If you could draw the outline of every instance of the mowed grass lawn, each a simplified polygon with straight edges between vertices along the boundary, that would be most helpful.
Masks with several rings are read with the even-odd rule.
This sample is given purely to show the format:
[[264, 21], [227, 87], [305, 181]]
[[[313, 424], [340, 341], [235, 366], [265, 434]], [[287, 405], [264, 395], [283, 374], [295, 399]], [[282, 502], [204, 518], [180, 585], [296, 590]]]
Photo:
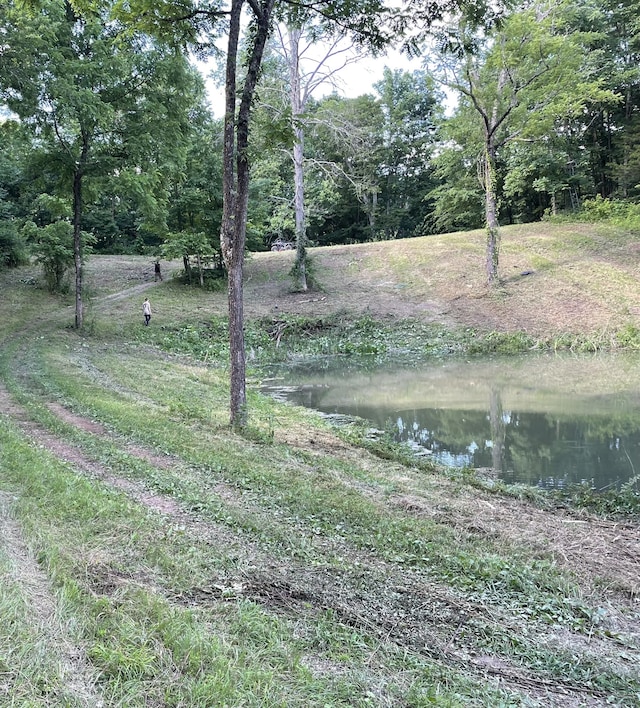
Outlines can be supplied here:
[[[33, 269], [0, 274], [0, 617], [0, 705], [13, 706], [632, 706], [640, 703], [638, 520], [631, 516], [612, 518], [555, 504], [525, 489], [487, 489], [470, 475], [445, 473], [386, 442], [372, 443], [359, 423], [337, 430], [312, 413], [261, 396], [258, 371], [249, 370], [249, 427], [241, 434], [228, 427], [228, 375], [224, 335], [225, 293], [183, 287], [170, 277], [180, 264], [165, 264], [165, 282], [154, 285], [151, 258], [94, 256], [89, 262], [86, 330], [74, 332], [72, 298], [42, 292]], [[250, 337], [291, 315], [309, 321], [340, 316], [341, 321], [408, 319], [451, 332], [485, 323], [489, 332], [508, 309], [505, 331], [525, 331], [538, 340], [565, 332], [600, 341], [634, 325], [633, 240], [628, 235], [544, 225], [504, 231], [504, 269], [518, 270], [497, 293], [486, 293], [474, 264], [482, 255], [481, 233], [311, 251], [321, 289], [300, 295], [289, 292], [290, 254], [259, 254], [247, 262], [246, 310]], [[563, 289], [597, 301], [601, 328], [582, 331], [559, 296]], [[564, 316], [557, 328], [516, 326], [531, 319], [536, 300]], [[150, 328], [142, 326], [141, 304], [149, 294], [154, 312]], [[582, 276], [592, 269], [596, 282]]]

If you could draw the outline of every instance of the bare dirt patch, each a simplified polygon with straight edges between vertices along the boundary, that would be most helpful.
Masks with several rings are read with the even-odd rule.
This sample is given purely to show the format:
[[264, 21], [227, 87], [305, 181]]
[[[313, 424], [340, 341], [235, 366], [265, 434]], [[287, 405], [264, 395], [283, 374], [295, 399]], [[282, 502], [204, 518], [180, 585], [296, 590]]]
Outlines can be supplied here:
[[103, 435], [107, 434], [106, 428], [98, 422], [89, 420], [80, 416], [76, 415], [58, 403], [54, 402], [47, 402], [48, 409], [63, 421], [81, 430], [98, 435]]
[[383, 319], [389, 317], [409, 318], [414, 317], [430, 321], [448, 320], [448, 304], [438, 299], [412, 299], [406, 297], [405, 287], [394, 279], [377, 279], [375, 273], [369, 278], [355, 277], [349, 272], [354, 266], [352, 254], [357, 254], [358, 250], [370, 250], [374, 244], [313, 249], [313, 256], [321, 272], [318, 276], [319, 288], [313, 288], [306, 292], [294, 292], [288, 272], [293, 264], [293, 256], [287, 252], [257, 254], [246, 264], [245, 311], [251, 317], [277, 316], [283, 312], [311, 316], [325, 316], [338, 312], [354, 313], [360, 315], [368, 314]]
[[28, 417], [23, 407], [14, 402], [4, 386], [0, 383], [0, 411], [13, 419], [25, 421]]
[[[100, 479], [106, 483], [129, 494], [140, 503], [160, 513], [171, 513], [177, 510], [178, 506], [171, 498], [155, 494], [140, 484], [112, 474], [107, 467], [87, 457], [81, 450], [49, 432], [29, 419], [27, 412], [18, 404], [13, 401], [4, 387], [0, 383], [0, 404], [5, 411], [9, 412], [20, 428], [27, 436], [56, 457], [88, 475]], [[57, 403], [48, 402], [48, 408], [66, 422], [83, 431], [98, 435], [106, 435], [107, 431], [104, 426], [72, 413]], [[173, 463], [169, 460], [139, 446], [130, 446], [126, 452], [153, 464], [156, 459], [166, 468], [170, 468]]]

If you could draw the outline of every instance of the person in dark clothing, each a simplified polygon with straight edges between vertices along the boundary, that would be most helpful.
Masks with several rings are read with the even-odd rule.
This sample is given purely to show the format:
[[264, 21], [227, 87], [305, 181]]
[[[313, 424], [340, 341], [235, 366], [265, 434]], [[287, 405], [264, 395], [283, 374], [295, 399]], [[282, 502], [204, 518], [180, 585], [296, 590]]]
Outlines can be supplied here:
[[155, 281], [159, 281], [158, 280], [162, 281], [161, 269], [159, 260], [158, 259], [155, 263]]

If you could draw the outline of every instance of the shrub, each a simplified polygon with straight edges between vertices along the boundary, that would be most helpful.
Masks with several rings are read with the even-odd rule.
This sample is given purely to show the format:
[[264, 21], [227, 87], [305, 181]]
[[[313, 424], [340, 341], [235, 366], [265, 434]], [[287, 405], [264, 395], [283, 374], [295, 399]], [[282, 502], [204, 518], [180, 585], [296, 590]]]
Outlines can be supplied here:
[[581, 221], [594, 222], [607, 222], [619, 227], [631, 230], [640, 230], [640, 204], [622, 200], [604, 199], [598, 195], [595, 199], [587, 200], [583, 203], [579, 217]]
[[74, 263], [73, 239], [72, 225], [67, 220], [60, 220], [43, 227], [38, 227], [34, 222], [27, 222], [23, 228], [23, 235], [34, 243], [34, 252], [36, 256], [36, 260], [42, 267], [44, 277], [47, 288], [52, 292], [61, 292], [64, 288], [64, 278], [67, 271]]
[[635, 324], [628, 324], [617, 333], [616, 338], [617, 341], [620, 346], [631, 349], [640, 349], [640, 330]]
[[28, 263], [28, 252], [24, 240], [18, 232], [13, 221], [4, 221], [0, 223], [0, 268], [14, 268]]
[[529, 351], [536, 346], [536, 341], [524, 332], [512, 332], [514, 333], [493, 331], [479, 337], [471, 342], [468, 348], [468, 352], [472, 354], [486, 354], [490, 353], [505, 354], [517, 354]]

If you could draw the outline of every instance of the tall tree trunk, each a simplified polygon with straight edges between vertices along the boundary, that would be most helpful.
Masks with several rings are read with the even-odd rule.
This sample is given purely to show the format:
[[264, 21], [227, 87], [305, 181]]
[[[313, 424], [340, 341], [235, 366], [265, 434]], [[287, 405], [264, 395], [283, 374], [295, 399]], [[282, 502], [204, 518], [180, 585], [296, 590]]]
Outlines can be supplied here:
[[307, 269], [307, 242], [304, 203], [304, 190], [303, 181], [304, 177], [303, 166], [303, 132], [301, 128], [295, 130], [294, 159], [294, 183], [295, 187], [294, 198], [296, 243], [296, 259], [295, 270], [297, 278], [297, 286], [299, 290], [304, 291], [308, 290]]
[[240, 23], [243, 0], [233, 0], [231, 7], [226, 71], [223, 161], [223, 210], [221, 228], [221, 247], [228, 275], [229, 340], [230, 352], [230, 425], [244, 425], [246, 417], [245, 362], [242, 299], [242, 264], [238, 265], [237, 249], [243, 247], [242, 236], [238, 231], [239, 227], [236, 223], [237, 188], [235, 167], [236, 151], [236, 87], [237, 57], [240, 32]]
[[73, 177], [73, 231], [74, 253], [75, 277], [75, 329], [81, 329], [83, 325], [83, 302], [82, 298], [83, 284], [83, 248], [81, 228], [82, 200], [82, 173], [81, 169], [75, 169]]
[[196, 253], [196, 259], [199, 272], [199, 280], [201, 288], [204, 288], [204, 281], [203, 266], [200, 255]]
[[255, 17], [256, 26], [251, 36], [248, 65], [236, 120], [236, 91], [238, 50], [243, 0], [232, 0], [229, 22], [228, 46], [226, 70], [223, 164], [223, 208], [221, 232], [221, 248], [228, 275], [229, 334], [230, 358], [230, 422], [233, 427], [244, 427], [247, 422], [246, 399], [246, 364], [243, 309], [243, 266], [246, 235], [249, 178], [248, 145], [250, 109], [254, 94], [265, 45], [268, 38], [271, 14], [275, 0], [265, 0], [261, 3], [254, 2], [250, 5]]
[[500, 391], [492, 387], [490, 397], [490, 422], [492, 446], [492, 467], [497, 472], [501, 472], [503, 468], [503, 455], [506, 432]]
[[621, 178], [619, 180], [619, 188], [621, 195], [624, 199], [628, 198], [630, 184], [629, 175], [629, 167], [631, 151], [631, 137], [628, 132], [632, 125], [631, 121], [633, 112], [635, 108], [631, 93], [631, 87], [627, 86], [625, 93], [625, 125], [627, 129], [622, 140], [622, 149], [623, 149]]
[[485, 215], [487, 235], [486, 258], [486, 270], [488, 283], [491, 287], [498, 283], [499, 240], [498, 208], [497, 201], [495, 165], [495, 149], [489, 141], [485, 149], [484, 166]]
[[370, 212], [368, 216], [371, 239], [374, 240], [376, 239], [377, 220], [378, 198], [378, 192], [373, 189], [371, 197], [371, 207]]
[[289, 28], [290, 56], [290, 97], [294, 138], [293, 151], [294, 177], [294, 200], [295, 222], [296, 254], [295, 270], [298, 289], [304, 291], [308, 290], [307, 271], [306, 231], [304, 199], [304, 131], [301, 121], [303, 110], [300, 81], [299, 56], [299, 43], [302, 32], [299, 28]]

